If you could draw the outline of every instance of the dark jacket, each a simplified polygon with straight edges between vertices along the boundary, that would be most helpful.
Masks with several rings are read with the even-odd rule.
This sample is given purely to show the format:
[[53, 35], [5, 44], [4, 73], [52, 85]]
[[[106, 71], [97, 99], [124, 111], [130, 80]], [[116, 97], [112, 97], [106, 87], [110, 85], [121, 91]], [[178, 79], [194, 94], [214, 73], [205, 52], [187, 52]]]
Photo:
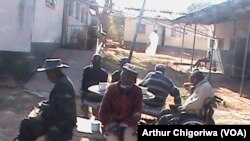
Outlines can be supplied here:
[[120, 78], [121, 70], [117, 70], [113, 72], [111, 76], [111, 82], [116, 82], [120, 80]]
[[107, 82], [108, 78], [108, 73], [103, 68], [99, 67], [95, 67], [91, 65], [88, 66], [83, 69], [82, 83], [81, 90], [83, 91], [87, 91], [89, 86], [94, 85], [100, 84], [98, 83], [100, 82]]
[[70, 139], [72, 136], [72, 129], [75, 127], [76, 123], [76, 108], [75, 93], [73, 84], [69, 78], [63, 75], [60, 79], [56, 81], [55, 85], [51, 92], [49, 98], [48, 119], [48, 126], [49, 128], [55, 126], [61, 130], [62, 132], [63, 137], [67, 138], [65, 139]]

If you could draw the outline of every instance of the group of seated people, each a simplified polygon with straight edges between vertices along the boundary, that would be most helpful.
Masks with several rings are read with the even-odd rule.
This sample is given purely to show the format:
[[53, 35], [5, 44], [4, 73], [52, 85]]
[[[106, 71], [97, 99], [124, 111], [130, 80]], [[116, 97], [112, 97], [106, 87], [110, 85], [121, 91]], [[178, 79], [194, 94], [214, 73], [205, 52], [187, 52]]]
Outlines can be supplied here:
[[[206, 98], [214, 96], [213, 90], [203, 73], [195, 69], [189, 78], [190, 83], [193, 87], [191, 95], [182, 103], [179, 89], [170, 78], [165, 75], [165, 66], [162, 64], [156, 64], [154, 71], [148, 73], [140, 83], [136, 84], [136, 81], [138, 73], [136, 70], [134, 65], [130, 63], [128, 58], [122, 58], [119, 64], [121, 68], [113, 73], [111, 83], [107, 88], [103, 97], [95, 97], [88, 91], [88, 87], [92, 85], [96, 85], [100, 82], [108, 82], [108, 74], [106, 70], [101, 67], [102, 58], [98, 53], [92, 56], [92, 64], [83, 69], [83, 73], [81, 90], [82, 90], [81, 96], [82, 101], [85, 99], [102, 102], [99, 109], [92, 109], [93, 115], [102, 122], [104, 131], [107, 136], [107, 140], [137, 140], [136, 136], [137, 126], [141, 118], [143, 104], [154, 107], [161, 107], [165, 106], [168, 95], [169, 94], [174, 97], [174, 101], [175, 105], [179, 105], [179, 109], [186, 111], [191, 111], [195, 112], [201, 109]], [[147, 87], [149, 92], [154, 94], [156, 98], [143, 100], [143, 95], [140, 86]], [[81, 108], [85, 117], [89, 118], [89, 107], [82, 102]]]
[[[214, 97], [213, 89], [202, 72], [197, 69], [192, 72], [189, 78], [190, 84], [192, 87], [191, 95], [182, 103], [179, 89], [170, 78], [165, 75], [165, 66], [162, 64], [155, 65], [154, 71], [148, 73], [140, 83], [136, 84], [136, 81], [138, 73], [134, 65], [130, 63], [129, 59], [125, 57], [120, 60], [120, 69], [112, 73], [112, 78], [111, 82], [106, 89], [103, 96], [94, 95], [87, 89], [93, 85], [97, 85], [101, 82], [108, 82], [108, 74], [106, 70], [101, 67], [102, 59], [101, 54], [94, 54], [91, 59], [92, 64], [84, 68], [83, 72], [81, 90], [81, 98], [82, 102], [81, 107], [83, 114], [86, 118], [89, 118], [89, 108], [83, 100], [94, 101], [101, 103], [99, 108], [92, 110], [93, 115], [102, 122], [104, 134], [106, 135], [108, 141], [132, 141], [137, 140], [136, 131], [137, 133], [138, 124], [141, 118], [143, 104], [153, 107], [164, 107], [169, 93], [173, 97], [175, 105], [178, 105], [180, 110], [196, 112], [203, 108], [203, 104], [206, 99], [210, 97]], [[61, 59], [47, 59], [42, 67], [37, 69], [38, 72], [46, 72], [47, 77], [54, 85], [49, 97], [49, 100], [38, 105], [43, 114], [37, 116], [37, 118], [31, 117], [25, 119], [21, 121], [19, 135], [13, 140], [17, 139], [20, 141], [31, 141], [35, 140], [42, 135], [46, 135], [49, 141], [59, 141], [72, 139], [74, 129], [76, 125], [77, 119], [75, 95], [74, 86], [71, 80], [63, 73], [62, 69], [70, 67], [66, 64], [62, 64]], [[152, 99], [143, 99], [143, 96], [141, 86], [146, 87], [155, 97]], [[161, 117], [159, 119], [165, 119], [167, 118]], [[165, 122], [157, 122], [163, 124]]]

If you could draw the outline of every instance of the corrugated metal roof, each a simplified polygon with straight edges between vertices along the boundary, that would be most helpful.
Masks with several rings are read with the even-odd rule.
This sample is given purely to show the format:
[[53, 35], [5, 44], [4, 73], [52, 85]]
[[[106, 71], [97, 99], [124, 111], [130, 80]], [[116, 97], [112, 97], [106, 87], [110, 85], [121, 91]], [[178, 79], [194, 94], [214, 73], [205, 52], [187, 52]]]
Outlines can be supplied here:
[[185, 16], [183, 16], [174, 20], [175, 25], [176, 24], [178, 23], [195, 24], [193, 23], [201, 24], [205, 24], [209, 25], [210, 24], [219, 23], [227, 21], [233, 21], [240, 18], [250, 18], [249, 16], [250, 14], [250, 1], [243, 1], [235, 3], [234, 1], [228, 1], [221, 4], [215, 5], [208, 7], [196, 12], [188, 14]]

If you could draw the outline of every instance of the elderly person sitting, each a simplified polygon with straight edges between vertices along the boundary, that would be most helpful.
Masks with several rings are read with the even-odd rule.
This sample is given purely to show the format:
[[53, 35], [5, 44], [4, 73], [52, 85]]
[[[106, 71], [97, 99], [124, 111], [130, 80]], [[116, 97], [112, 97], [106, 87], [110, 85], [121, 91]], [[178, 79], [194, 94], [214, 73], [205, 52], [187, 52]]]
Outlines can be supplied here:
[[127, 57], [123, 57], [119, 60], [119, 64], [120, 68], [119, 70], [115, 70], [112, 74], [111, 77], [111, 79], [112, 77], [111, 82], [115, 82], [120, 80], [120, 75], [122, 71], [123, 66], [127, 63], [129, 63], [129, 58]]
[[[43, 67], [37, 69], [37, 72], [45, 72], [49, 81], [54, 84], [54, 86], [50, 93], [48, 101], [43, 101], [39, 103], [38, 107], [34, 108], [32, 112], [26, 118], [22, 120], [20, 125], [19, 134], [14, 140], [25, 141], [34, 141], [43, 135], [47, 136], [48, 141], [64, 141], [71, 140], [73, 136], [73, 132], [76, 125], [76, 103], [74, 85], [70, 79], [62, 70], [62, 68], [69, 68], [68, 64], [63, 64], [60, 58], [55, 58], [53, 59], [47, 59], [44, 63]], [[36, 114], [40, 111], [38, 110], [43, 111], [42, 114]]]
[[137, 140], [137, 136], [134, 135], [137, 130], [137, 124], [141, 118], [142, 106], [142, 92], [139, 87], [135, 85], [134, 80], [137, 75], [137, 72], [132, 64], [127, 63], [123, 67], [121, 74], [121, 80], [117, 82], [110, 84], [107, 89], [102, 101], [99, 114], [100, 121], [101, 121], [104, 127], [104, 131], [107, 135], [107, 141], [120, 141], [122, 140], [127, 141], [132, 141]]
[[167, 96], [169, 94], [174, 97], [174, 101], [176, 105], [181, 105], [181, 101], [180, 94], [178, 89], [171, 80], [171, 79], [167, 77], [164, 75], [165, 71], [165, 66], [162, 64], [157, 64], [155, 67], [155, 71], [153, 72], [149, 72], [142, 81], [139, 85], [141, 86], [148, 87], [148, 91], [152, 92], [155, 96], [155, 98], [153, 99], [145, 99], [143, 102], [147, 105], [155, 107], [161, 107], [165, 106]]
[[[91, 115], [89, 111], [89, 106], [84, 103], [85, 100], [95, 102], [100, 102], [102, 98], [103, 97], [94, 94], [89, 91], [88, 92], [88, 87], [99, 84], [101, 82], [107, 82], [108, 80], [108, 74], [106, 70], [101, 67], [102, 62], [102, 58], [100, 54], [95, 54], [92, 56], [91, 63], [93, 63], [89, 65], [85, 67], [84, 67], [83, 71], [81, 87], [81, 103], [82, 101], [81, 109], [83, 113], [83, 117], [88, 118], [90, 118]], [[92, 108], [92, 112], [95, 117], [97, 118], [98, 112], [99, 109]]]
[[[191, 87], [193, 87], [192, 94], [187, 98], [182, 106], [178, 107], [179, 109], [179, 111], [184, 111], [193, 113], [198, 114], [200, 114], [200, 112], [204, 107], [203, 108], [205, 101], [209, 98], [214, 98], [214, 92], [212, 87], [202, 72], [200, 72], [197, 68], [196, 70], [192, 72], [189, 78], [190, 83], [194, 86]], [[168, 109], [162, 111], [162, 115], [159, 120], [157, 124], [167, 124], [170, 120], [172, 116], [170, 115], [173, 113], [169, 113]]]
[[202, 72], [197, 69], [196, 70], [192, 72], [189, 78], [190, 81], [193, 86], [193, 91], [191, 95], [186, 99], [182, 107], [181, 108], [186, 111], [191, 111], [196, 112], [203, 108], [204, 101], [208, 98], [210, 97], [213, 98], [214, 96], [214, 92], [212, 87]]

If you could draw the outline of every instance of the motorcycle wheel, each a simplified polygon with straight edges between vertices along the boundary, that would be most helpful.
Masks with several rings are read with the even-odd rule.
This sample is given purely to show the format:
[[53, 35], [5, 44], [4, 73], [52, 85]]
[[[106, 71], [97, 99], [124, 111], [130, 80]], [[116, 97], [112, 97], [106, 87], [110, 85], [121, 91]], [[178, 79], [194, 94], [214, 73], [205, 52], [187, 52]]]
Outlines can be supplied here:
[[206, 123], [200, 119], [191, 117], [192, 118], [189, 118], [181, 119], [182, 120], [178, 123], [181, 125], [206, 125]]

